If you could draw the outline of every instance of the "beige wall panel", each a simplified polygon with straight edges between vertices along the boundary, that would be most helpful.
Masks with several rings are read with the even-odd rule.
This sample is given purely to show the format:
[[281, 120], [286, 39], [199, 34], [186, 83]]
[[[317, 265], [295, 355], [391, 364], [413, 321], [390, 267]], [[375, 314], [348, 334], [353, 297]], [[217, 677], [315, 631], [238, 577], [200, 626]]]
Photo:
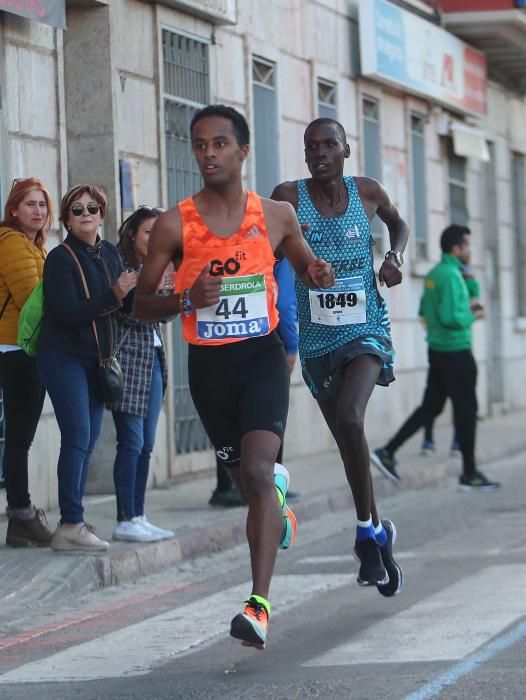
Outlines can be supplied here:
[[154, 84], [128, 76], [125, 81], [124, 89], [118, 89], [117, 94], [118, 127], [117, 132], [118, 146], [119, 150], [154, 158], [159, 158], [158, 129], [159, 129], [158, 118], [156, 88]]
[[245, 79], [246, 71], [243, 38], [228, 31], [219, 31], [217, 37], [218, 52], [212, 84], [215, 91], [215, 96], [214, 100], [230, 104], [245, 105], [247, 99], [245, 85]]
[[157, 47], [154, 43], [155, 39], [154, 14], [152, 5], [134, 0], [112, 0], [112, 41], [115, 67], [148, 77], [153, 78], [155, 73]]

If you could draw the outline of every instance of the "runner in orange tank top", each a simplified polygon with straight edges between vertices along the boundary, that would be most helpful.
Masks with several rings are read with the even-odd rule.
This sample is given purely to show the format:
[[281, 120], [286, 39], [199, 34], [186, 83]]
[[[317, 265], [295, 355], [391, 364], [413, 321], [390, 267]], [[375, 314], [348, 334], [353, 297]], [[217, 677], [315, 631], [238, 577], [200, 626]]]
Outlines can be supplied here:
[[[200, 192], [164, 213], [157, 220], [151, 234], [147, 255], [137, 287], [134, 312], [140, 319], [155, 320], [182, 313], [184, 335], [189, 344], [189, 380], [192, 397], [213, 447], [248, 504], [247, 534], [250, 550], [253, 586], [242, 612], [232, 619], [230, 634], [249, 646], [264, 648], [270, 611], [268, 594], [278, 546], [286, 549], [295, 539], [295, 519], [285, 501], [289, 478], [287, 470], [275, 462], [285, 428], [288, 408], [288, 368], [282, 344], [274, 330], [278, 321], [276, 306], [277, 289], [273, 274], [274, 252], [278, 245], [304, 284], [312, 288], [332, 287], [335, 278], [333, 268], [323, 260], [316, 259], [302, 235], [293, 207], [287, 203], [264, 199], [243, 189], [241, 171], [249, 152], [249, 130], [245, 118], [233, 108], [213, 104], [197, 113], [191, 123], [192, 146], [205, 185]], [[176, 268], [176, 294], [167, 297], [156, 294], [162, 274], [171, 260]]]
[[245, 213], [238, 230], [226, 239], [209, 230], [200, 215], [193, 198], [188, 198], [179, 204], [183, 230], [183, 259], [176, 276], [176, 292], [183, 293], [185, 289], [191, 288], [205, 266], [210, 265], [209, 275], [224, 277], [221, 289], [219, 306], [196, 310], [183, 315], [183, 334], [188, 343], [199, 345], [219, 345], [236, 342], [242, 339], [266, 335], [273, 331], [278, 323], [278, 314], [276, 306], [277, 288], [273, 273], [275, 257], [270, 244], [261, 199], [254, 192], [247, 192]]

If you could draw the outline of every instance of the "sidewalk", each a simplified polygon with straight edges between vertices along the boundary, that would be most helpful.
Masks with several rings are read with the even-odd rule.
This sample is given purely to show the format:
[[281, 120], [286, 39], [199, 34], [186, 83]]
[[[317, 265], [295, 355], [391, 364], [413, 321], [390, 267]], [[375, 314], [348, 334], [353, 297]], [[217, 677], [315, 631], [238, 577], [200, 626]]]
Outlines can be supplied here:
[[[245, 508], [219, 509], [207, 505], [216, 480], [208, 477], [147, 492], [147, 515], [154, 524], [176, 531], [173, 539], [150, 544], [113, 543], [105, 555], [63, 554], [48, 549], [13, 549], [5, 547], [6, 519], [2, 514], [0, 527], [0, 607], [11, 604], [18, 593], [24, 591], [24, 599], [41, 601], [123, 583], [132, 581], [142, 576], [168, 568], [183, 560], [228, 548], [245, 541]], [[301, 539], [301, 522], [352, 506], [351, 492], [347, 486], [339, 456], [335, 451], [286, 461], [291, 475], [291, 489], [300, 493], [300, 499], [292, 504], [299, 521], [298, 538]], [[417, 435], [397, 453], [399, 472], [402, 478], [400, 485], [393, 484], [382, 476], [372, 467], [375, 489], [380, 502], [383, 496], [396, 494], [397, 490], [427, 486], [460, 473], [459, 461], [449, 457], [449, 447], [452, 435], [452, 426], [436, 426], [437, 453], [431, 457], [419, 457], [421, 434]], [[490, 461], [526, 450], [526, 411], [483, 420], [479, 425], [477, 450], [480, 467]], [[115, 515], [114, 496], [85, 498], [86, 520], [96, 527], [99, 536], [110, 541]], [[58, 512], [48, 512], [47, 517], [52, 528], [58, 520]], [[349, 520], [354, 523], [354, 513], [350, 509]], [[490, 476], [498, 479], [499, 475], [492, 470]], [[380, 445], [370, 444], [372, 450]]]

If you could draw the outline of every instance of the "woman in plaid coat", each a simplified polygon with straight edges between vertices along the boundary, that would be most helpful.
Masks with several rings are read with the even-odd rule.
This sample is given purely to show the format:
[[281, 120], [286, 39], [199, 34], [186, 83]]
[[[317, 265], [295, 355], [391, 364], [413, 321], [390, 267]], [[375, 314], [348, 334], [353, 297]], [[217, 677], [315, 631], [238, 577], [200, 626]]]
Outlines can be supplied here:
[[[144, 513], [144, 504], [151, 454], [167, 381], [166, 361], [159, 324], [155, 322], [146, 322], [136, 319], [131, 312], [121, 311], [117, 317], [117, 356], [123, 372], [124, 384], [122, 399], [111, 407], [117, 435], [117, 451], [114, 466], [114, 478], [117, 506], [117, 523], [113, 532], [113, 540], [138, 541], [154, 541], [172, 537], [174, 532], [157, 527], [149, 522]], [[119, 231], [119, 241], [118, 248], [127, 269], [139, 270], [147, 252], [149, 232], [161, 210], [142, 206], [124, 221]]]

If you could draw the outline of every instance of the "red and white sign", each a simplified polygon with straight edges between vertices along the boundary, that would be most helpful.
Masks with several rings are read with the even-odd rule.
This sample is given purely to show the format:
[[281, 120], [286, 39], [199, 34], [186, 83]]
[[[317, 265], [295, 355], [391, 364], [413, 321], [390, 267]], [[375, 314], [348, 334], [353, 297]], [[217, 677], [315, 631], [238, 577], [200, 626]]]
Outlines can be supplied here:
[[0, 0], [0, 10], [12, 13], [26, 18], [58, 28], [66, 29], [65, 0]]

